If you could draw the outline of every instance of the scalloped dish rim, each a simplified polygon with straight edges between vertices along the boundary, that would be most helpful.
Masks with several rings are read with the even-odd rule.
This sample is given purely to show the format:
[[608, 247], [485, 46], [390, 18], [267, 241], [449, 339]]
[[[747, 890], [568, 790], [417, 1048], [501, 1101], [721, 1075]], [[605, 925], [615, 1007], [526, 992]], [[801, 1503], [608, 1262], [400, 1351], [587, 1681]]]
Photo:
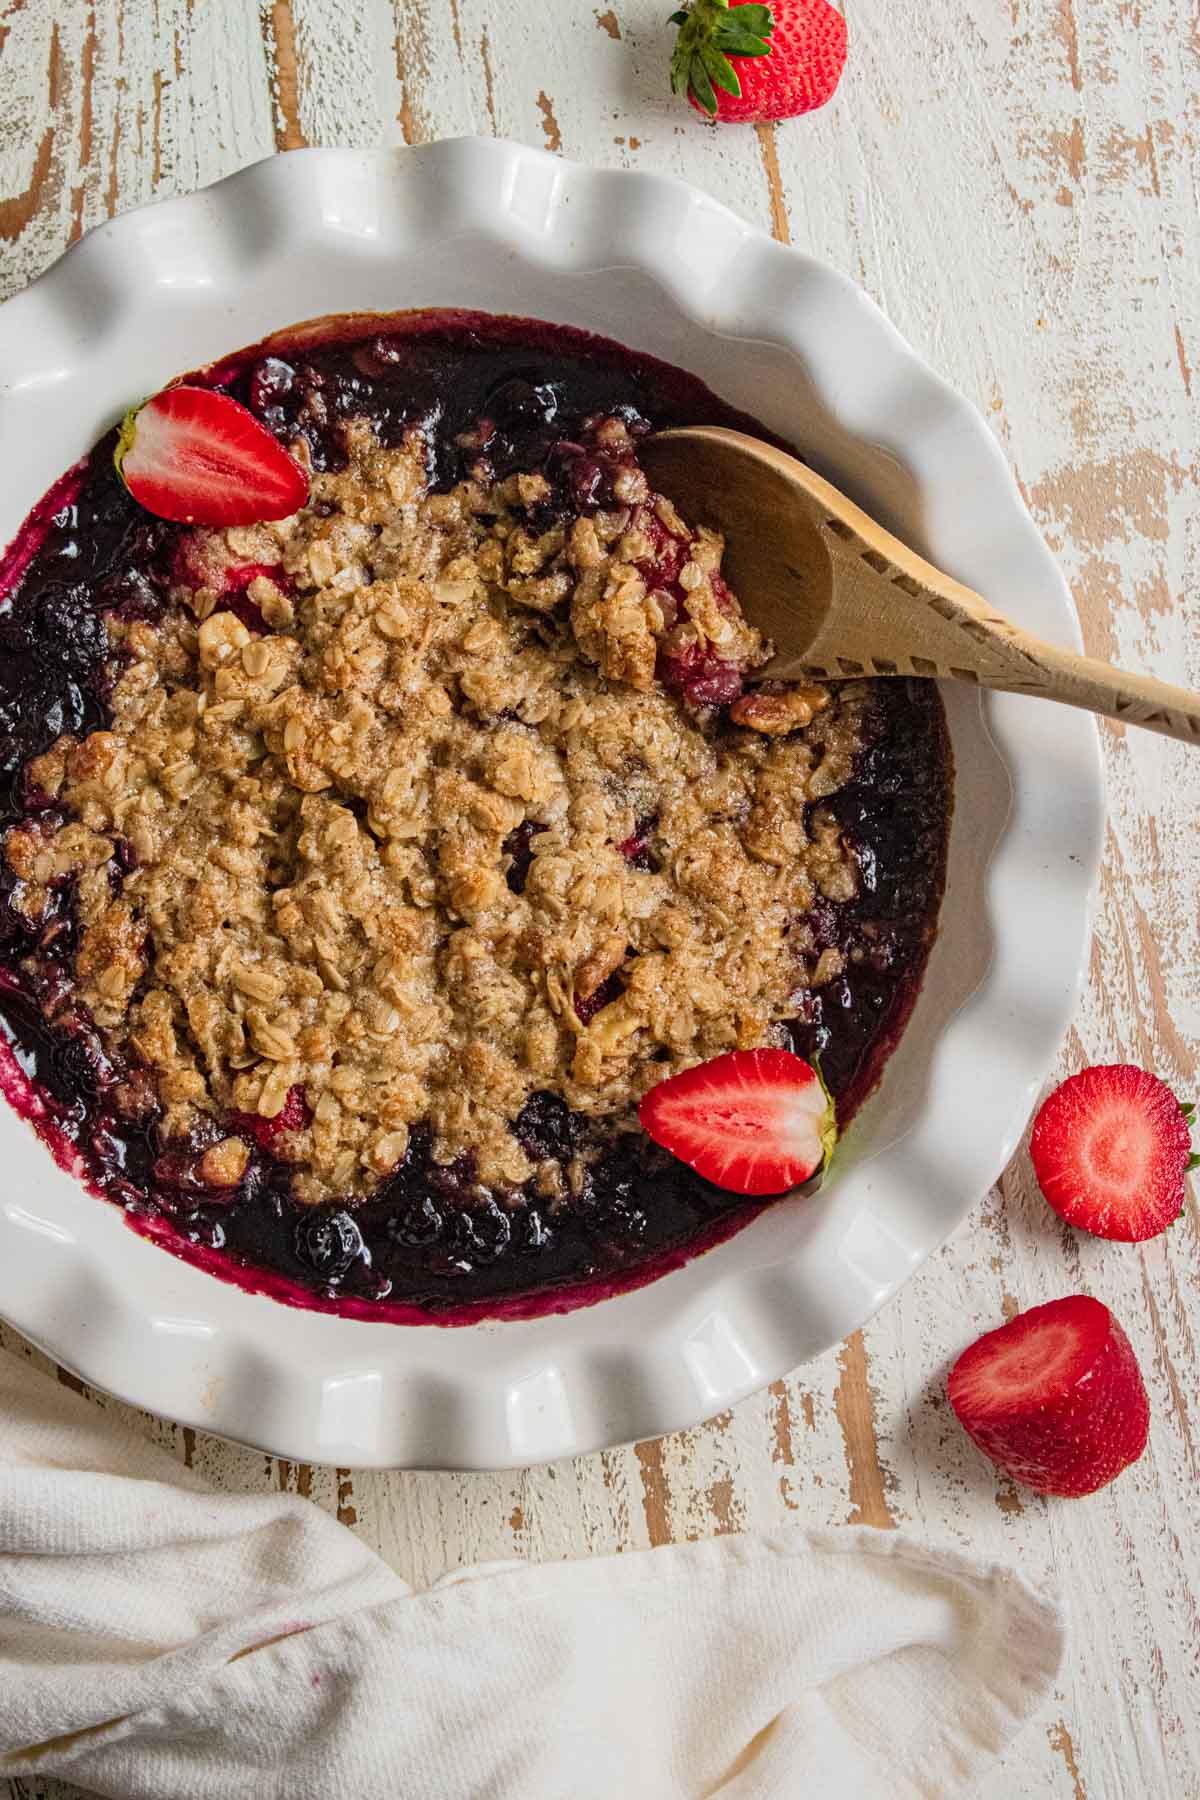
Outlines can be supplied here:
[[[573, 1311], [448, 1329], [374, 1322], [285, 1306], [165, 1254], [59, 1167], [15, 1110], [0, 1106], [0, 1144], [11, 1174], [0, 1204], [0, 1314], [86, 1380], [157, 1414], [297, 1460], [363, 1467], [515, 1468], [691, 1426], [777, 1378], [863, 1324], [966, 1216], [1011, 1156], [1072, 1014], [1086, 954], [1104, 811], [1095, 723], [1067, 709], [963, 688], [945, 693], [957, 774], [946, 900], [924, 987], [906, 1031], [820, 1193], [783, 1199], [723, 1242], [649, 1284]], [[198, 193], [141, 208], [92, 231], [0, 312], [0, 542], [7, 542], [44, 491], [136, 399], [180, 373], [289, 327], [295, 292], [305, 292], [304, 317], [462, 305], [585, 327], [685, 368], [804, 450], [814, 464], [929, 557], [1052, 640], [1079, 643], [1070, 597], [981, 416], [934, 375], [852, 282], [756, 230], [701, 192], [665, 176], [590, 168], [494, 139], [457, 139], [409, 150], [304, 150], [262, 161]]]

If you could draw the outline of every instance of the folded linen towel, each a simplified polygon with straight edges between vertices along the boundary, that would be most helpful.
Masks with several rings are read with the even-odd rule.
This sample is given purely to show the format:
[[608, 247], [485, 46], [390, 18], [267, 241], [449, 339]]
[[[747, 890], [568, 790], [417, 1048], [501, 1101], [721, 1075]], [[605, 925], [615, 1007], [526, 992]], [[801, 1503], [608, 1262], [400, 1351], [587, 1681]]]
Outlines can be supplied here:
[[300, 1497], [219, 1495], [161, 1451], [13, 1356], [0, 1352], [0, 1773], [55, 1773], [115, 1800], [459, 1800], [642, 1800], [875, 1800], [964, 1795], [1048, 1694], [1063, 1651], [1058, 1605], [1009, 1569], [863, 1527], [736, 1537], [576, 1562], [502, 1565], [456, 1572], [417, 1594], [348, 1530]]

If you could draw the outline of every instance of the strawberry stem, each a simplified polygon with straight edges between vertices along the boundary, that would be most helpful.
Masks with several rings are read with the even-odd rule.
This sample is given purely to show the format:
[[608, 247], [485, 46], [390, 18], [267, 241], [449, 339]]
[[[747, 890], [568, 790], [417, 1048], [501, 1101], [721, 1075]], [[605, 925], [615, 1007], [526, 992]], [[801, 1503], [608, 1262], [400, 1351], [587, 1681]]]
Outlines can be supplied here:
[[117, 442], [114, 448], [114, 464], [118, 475], [124, 484], [124, 474], [123, 465], [126, 456], [133, 447], [136, 435], [136, 423], [138, 415], [144, 402], [139, 402], [136, 406], [132, 407], [126, 412], [119, 429]]
[[730, 8], [729, 0], [691, 0], [689, 5], [671, 15], [670, 22], [680, 28], [671, 63], [671, 85], [673, 93], [693, 97], [706, 113], [714, 117], [718, 109], [715, 87], [734, 97], [741, 97], [741, 84], [731, 57], [770, 55], [769, 37], [776, 26], [769, 5], [749, 3]]
[[823, 1151], [823, 1162], [818, 1173], [824, 1176], [828, 1171], [839, 1138], [836, 1113], [836, 1101], [826, 1082], [818, 1057], [814, 1054], [809, 1060], [816, 1075], [826, 1102], [826, 1106], [818, 1129]]

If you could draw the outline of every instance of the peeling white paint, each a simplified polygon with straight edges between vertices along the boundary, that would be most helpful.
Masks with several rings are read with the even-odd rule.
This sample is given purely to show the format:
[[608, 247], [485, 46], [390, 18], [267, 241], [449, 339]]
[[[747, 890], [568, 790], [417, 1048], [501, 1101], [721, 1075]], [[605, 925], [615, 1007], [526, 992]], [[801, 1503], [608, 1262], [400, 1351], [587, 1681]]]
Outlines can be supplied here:
[[[1200, 48], [1185, 0], [901, 0], [884, 9], [849, 0], [850, 64], [839, 96], [823, 113], [768, 133], [708, 129], [666, 94], [667, 31], [662, 0], [623, 0], [614, 37], [590, 0], [563, 0], [536, 16], [516, 0], [230, 0], [226, 3], [0, 0], [0, 293], [18, 290], [82, 227], [155, 196], [189, 190], [286, 144], [393, 142], [490, 130], [599, 163], [677, 173], [862, 281], [907, 335], [990, 419], [1079, 598], [1091, 648], [1200, 686], [1200, 628], [1188, 599], [1200, 562], [1196, 416], [1200, 385], [1200, 252], [1196, 191]], [[1074, 1655], [1053, 1713], [1026, 1736], [986, 1791], [991, 1800], [1107, 1800], [1200, 1793], [1200, 1724], [1192, 1686], [1200, 1632], [1200, 1393], [1195, 1376], [1200, 1284], [1196, 1209], [1146, 1251], [1077, 1238], [1050, 1219], [1020, 1157], [999, 1189], [850, 1349], [824, 1358], [705, 1428], [651, 1445], [508, 1476], [338, 1474], [296, 1469], [130, 1412], [130, 1420], [225, 1488], [297, 1487], [345, 1518], [418, 1584], [455, 1564], [510, 1555], [572, 1557], [731, 1528], [888, 1519], [1058, 1575], [1073, 1603]], [[1083, 1503], [1048, 1503], [997, 1482], [957, 1429], [941, 1395], [947, 1359], [1006, 1312], [1081, 1287], [1110, 1302], [1136, 1344], [1151, 1393], [1154, 1426], [1148, 1456], [1112, 1490]], [[1186, 749], [1149, 734], [1106, 733], [1112, 823], [1089, 990], [1062, 1062], [1137, 1059], [1193, 1092], [1200, 1025], [1195, 768]], [[70, 1800], [74, 1789], [32, 1778], [8, 1785], [10, 1800]]]

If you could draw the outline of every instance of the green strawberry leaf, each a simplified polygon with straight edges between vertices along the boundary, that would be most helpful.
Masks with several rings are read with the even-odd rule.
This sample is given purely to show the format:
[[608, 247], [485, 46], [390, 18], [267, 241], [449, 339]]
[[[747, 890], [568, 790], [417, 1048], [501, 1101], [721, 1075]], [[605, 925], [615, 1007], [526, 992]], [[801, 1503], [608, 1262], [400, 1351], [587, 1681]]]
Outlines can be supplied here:
[[771, 45], [758, 39], [751, 39], [735, 44], [729, 44], [719, 39], [716, 41], [720, 50], [729, 56], [748, 57], [755, 57], [771, 54]]
[[717, 111], [717, 102], [710, 78], [700, 57], [696, 56], [690, 62], [688, 77], [688, 87], [707, 114], [715, 115]]
[[1190, 1155], [1185, 1167], [1185, 1173], [1189, 1173], [1196, 1168], [1200, 1166], [1200, 1155], [1194, 1153]]
[[[739, 54], [758, 54], [769, 48], [767, 41], [774, 29], [774, 22], [768, 9], [744, 7], [735, 12], [719, 15], [713, 26], [711, 35], [720, 48]], [[765, 19], [757, 19], [753, 22], [743, 19], [743, 13], [752, 12], [765, 14]]]
[[1189, 1125], [1194, 1123], [1196, 1107], [1194, 1102], [1181, 1103], [1180, 1102], [1180, 1109], [1185, 1120]]
[[713, 40], [721, 49], [738, 54], [760, 54], [770, 48], [765, 39], [770, 33], [746, 29], [738, 25], [722, 20], [716, 26], [712, 34]]
[[730, 11], [726, 24], [746, 33], [762, 37], [769, 36], [774, 29], [775, 23], [769, 4], [747, 4]]
[[730, 9], [729, 0], [691, 0], [691, 4], [670, 15], [670, 22], [679, 28], [670, 68], [671, 90], [678, 95], [692, 95], [705, 112], [714, 116], [718, 109], [715, 88], [737, 98], [742, 92], [736, 68], [728, 59], [733, 56], [762, 56], [772, 51], [768, 39], [775, 26], [769, 5], [749, 4]]
[[700, 50], [699, 55], [705, 70], [710, 78], [713, 85], [720, 88], [734, 97], [741, 97], [741, 86], [738, 77], [728, 58], [712, 45], [706, 44]]
[[670, 70], [671, 89], [673, 93], [684, 96], [688, 93], [692, 54], [685, 30], [681, 29], [672, 56]]

